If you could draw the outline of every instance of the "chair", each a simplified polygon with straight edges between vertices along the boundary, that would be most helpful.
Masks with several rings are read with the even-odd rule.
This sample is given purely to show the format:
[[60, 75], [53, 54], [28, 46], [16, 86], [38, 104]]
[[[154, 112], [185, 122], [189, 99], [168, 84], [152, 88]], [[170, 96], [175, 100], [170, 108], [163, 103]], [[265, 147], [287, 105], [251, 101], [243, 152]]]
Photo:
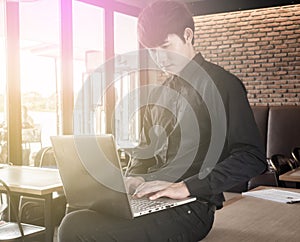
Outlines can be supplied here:
[[[19, 204], [19, 216], [21, 221], [24, 222], [42, 226], [44, 225], [44, 200], [40, 198], [35, 198], [31, 197], [21, 196]], [[53, 151], [53, 147], [43, 147], [37, 154], [34, 161], [35, 166], [39, 167], [50, 168], [56, 168], [56, 162]], [[65, 213], [66, 207], [66, 199], [64, 193], [54, 193], [53, 201], [54, 219], [53, 224], [58, 225]]]
[[278, 176], [276, 170], [276, 168], [272, 162], [271, 159], [267, 159], [268, 168], [267, 169], [263, 174], [257, 176], [250, 179], [248, 183], [248, 190], [249, 190], [253, 189], [259, 186], [267, 186], [278, 187], [279, 185], [278, 180]]
[[292, 158], [286, 156], [282, 154], [275, 154], [274, 156], [273, 154], [270, 160], [273, 165], [276, 172], [277, 177], [279, 186], [282, 187], [295, 187], [297, 183], [280, 181], [279, 176], [294, 169], [298, 167], [298, 164], [296, 160]]
[[53, 149], [50, 145], [49, 147], [44, 147], [40, 149], [36, 156], [34, 160], [34, 166], [41, 167], [51, 168], [55, 168], [57, 167], [56, 162], [53, 151]]
[[5, 215], [6, 214], [4, 214], [7, 209], [8, 205], [7, 206], [7, 201], [5, 200], [7, 200], [5, 196], [7, 194], [1, 193], [0, 194], [0, 222]]
[[275, 168], [278, 175], [281, 175], [296, 168], [297, 168], [297, 162], [293, 159], [285, 156], [281, 154], [276, 154], [271, 157], [271, 161], [273, 164]]
[[294, 158], [298, 165], [299, 168], [300, 164], [300, 147], [295, 147], [292, 151], [291, 153], [293, 158]]
[[23, 128], [22, 131], [22, 143], [24, 144], [25, 148], [28, 147], [30, 148], [30, 144], [33, 143], [39, 143], [42, 148], [42, 143], [41, 134], [42, 130], [41, 129], [41, 125], [39, 124], [34, 124], [34, 127], [32, 128]]
[[5, 188], [7, 194], [8, 204], [10, 204], [11, 211], [13, 212], [16, 219], [16, 222], [8, 222], [1, 220], [0, 223], [0, 241], [23, 241], [21, 242], [30, 241], [34, 241], [34, 239], [38, 239], [41, 240], [41, 236], [43, 236], [45, 229], [45, 227], [37, 226], [29, 224], [21, 223], [14, 203], [11, 200], [11, 193], [9, 188], [6, 183], [2, 180], [0, 180], [0, 184]]

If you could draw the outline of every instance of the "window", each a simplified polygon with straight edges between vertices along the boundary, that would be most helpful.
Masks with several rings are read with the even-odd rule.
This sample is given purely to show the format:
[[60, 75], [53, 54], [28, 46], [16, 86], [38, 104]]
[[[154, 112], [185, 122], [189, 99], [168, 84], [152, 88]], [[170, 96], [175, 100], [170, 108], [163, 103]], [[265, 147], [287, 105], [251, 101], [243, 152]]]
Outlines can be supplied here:
[[7, 161], [7, 142], [6, 121], [7, 123], [6, 114], [6, 78], [6, 53], [6, 40], [5, 25], [6, 27], [5, 19], [6, 15], [5, 14], [5, 2], [4, 0], [0, 0], [0, 53], [2, 53], [0, 56], [0, 163], [6, 163]]
[[[139, 86], [138, 60], [134, 60], [134, 65], [129, 66], [134, 72], [122, 71], [122, 66], [130, 57], [128, 53], [139, 48], [136, 37], [136, 30], [137, 18], [130, 15], [137, 15], [139, 9], [122, 3], [98, 0], [73, 0], [11, 1], [0, 0], [0, 117], [0, 123], [7, 122], [9, 129], [9, 138], [0, 140], [1, 146], [9, 146], [9, 160], [18, 165], [36, 165], [34, 161], [37, 153], [43, 147], [51, 146], [50, 136], [61, 134], [81, 133], [86, 134], [90, 133], [97, 134], [110, 132], [115, 134], [119, 143], [133, 142], [137, 141], [137, 133], [139, 120], [136, 110], [140, 98], [130, 93]], [[115, 95], [106, 97], [106, 82], [114, 72], [123, 78], [117, 80], [112, 87]], [[107, 60], [115, 55], [117, 62], [109, 72], [103, 67]], [[121, 104], [122, 114], [115, 119], [111, 119], [116, 104]], [[127, 105], [123, 102], [118, 102], [129, 94], [132, 102]], [[30, 118], [21, 115], [22, 109]], [[109, 125], [108, 120], [113, 120]]]
[[114, 38], [115, 60], [115, 72], [116, 76], [114, 84], [115, 92], [115, 111], [114, 115], [115, 125], [115, 134], [117, 143], [121, 147], [127, 148], [135, 145], [138, 139], [139, 125], [139, 116], [138, 112], [139, 102], [139, 98], [135, 90], [139, 87], [140, 81], [139, 83], [138, 56], [138, 52], [139, 46], [137, 40], [137, 18], [135, 17], [116, 12], [114, 12]]
[[78, 134], [96, 133], [98, 134], [105, 133], [105, 103], [99, 100], [102, 86], [104, 86], [104, 77], [99, 68], [104, 62], [104, 11], [102, 8], [77, 1], [73, 1], [73, 69], [74, 91], [75, 110], [74, 115], [74, 132]]
[[44, 0], [30, 2], [20, 1], [19, 5], [20, 19], [20, 72], [21, 94], [22, 116], [22, 129], [23, 165], [33, 165], [35, 155], [42, 147], [51, 146], [50, 136], [58, 134], [60, 125], [58, 101], [58, 91], [60, 84], [60, 77], [59, 68], [61, 59], [60, 54], [60, 13], [59, 0]]

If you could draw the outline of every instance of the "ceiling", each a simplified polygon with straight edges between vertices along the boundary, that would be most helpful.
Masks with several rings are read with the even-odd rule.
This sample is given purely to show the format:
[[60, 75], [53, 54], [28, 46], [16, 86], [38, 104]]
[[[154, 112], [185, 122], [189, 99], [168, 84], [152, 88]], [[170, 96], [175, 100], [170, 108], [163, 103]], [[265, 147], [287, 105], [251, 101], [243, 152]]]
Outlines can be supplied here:
[[[189, 6], [191, 10], [194, 15], [208, 14], [226, 12], [244, 10], [261, 8], [270, 7], [281, 6], [295, 4], [300, 4], [300, 0], [180, 0], [178, 1], [186, 2]], [[115, 0], [121, 2], [125, 4], [134, 6], [140, 8], [144, 7], [150, 3], [157, 0]]]
[[[157, 0], [117, 0], [115, 1], [121, 2], [125, 4], [132, 5], [137, 7], [142, 8], [146, 6], [152, 2], [156, 1]], [[183, 2], [193, 2], [198, 1], [196, 0], [180, 0]], [[204, 0], [198, 0], [199, 3], [201, 1], [206, 1]]]

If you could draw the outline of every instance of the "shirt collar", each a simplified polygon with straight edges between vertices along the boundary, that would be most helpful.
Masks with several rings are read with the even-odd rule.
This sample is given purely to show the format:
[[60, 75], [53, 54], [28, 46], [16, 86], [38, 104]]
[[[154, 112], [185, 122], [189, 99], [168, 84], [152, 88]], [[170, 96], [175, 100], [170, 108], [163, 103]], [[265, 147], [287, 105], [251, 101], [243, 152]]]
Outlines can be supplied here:
[[202, 53], [197, 53], [189, 63], [180, 71], [179, 76], [184, 79], [186, 80], [188, 78], [192, 77], [195, 72], [196, 72], [198, 68], [202, 66], [205, 60], [201, 54]]

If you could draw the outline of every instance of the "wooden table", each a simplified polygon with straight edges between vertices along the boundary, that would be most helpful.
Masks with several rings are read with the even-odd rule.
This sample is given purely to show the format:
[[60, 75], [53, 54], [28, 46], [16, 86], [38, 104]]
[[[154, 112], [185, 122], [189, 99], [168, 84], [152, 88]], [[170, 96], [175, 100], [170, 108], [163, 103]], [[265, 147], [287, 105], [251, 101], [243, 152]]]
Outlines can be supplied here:
[[296, 182], [300, 183], [300, 167], [299, 167], [295, 169], [279, 176], [279, 180], [283, 181], [292, 182]]
[[[293, 242], [300, 241], [299, 225], [300, 211], [300, 203], [292, 204], [285, 204], [252, 197], [243, 196], [219, 210], [216, 211], [215, 221], [212, 230], [203, 241], [222, 242], [224, 241], [237, 242], [241, 241], [246, 242], [260, 241], [269, 242], [287, 242], [285, 241]], [[300, 193], [300, 190], [296, 189], [284, 189], [290, 191], [295, 191]], [[269, 188], [267, 187], [261, 187], [259, 189]]]
[[[0, 176], [2, 180], [6, 182], [10, 189], [13, 194], [18, 196], [23, 195], [33, 197], [43, 198], [45, 201], [45, 208], [44, 212], [45, 218], [45, 242], [53, 242], [53, 237], [54, 229], [52, 220], [53, 220], [51, 211], [53, 195], [54, 192], [63, 192], [63, 187], [59, 173], [58, 169], [52, 169], [42, 168], [23, 166], [5, 166], [0, 169]], [[0, 192], [5, 189], [0, 185]]]

